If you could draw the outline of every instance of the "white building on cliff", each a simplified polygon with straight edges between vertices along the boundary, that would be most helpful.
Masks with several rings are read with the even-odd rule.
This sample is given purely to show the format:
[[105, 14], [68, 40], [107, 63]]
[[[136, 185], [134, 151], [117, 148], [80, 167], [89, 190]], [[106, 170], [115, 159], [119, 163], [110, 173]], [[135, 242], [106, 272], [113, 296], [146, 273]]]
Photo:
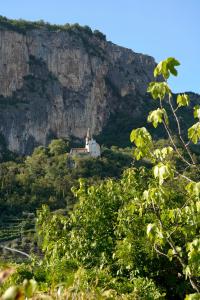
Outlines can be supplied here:
[[71, 155], [74, 156], [80, 156], [85, 155], [90, 156], [95, 158], [100, 156], [101, 154], [100, 145], [94, 140], [90, 134], [90, 130], [88, 129], [85, 142], [85, 148], [72, 148], [70, 152]]

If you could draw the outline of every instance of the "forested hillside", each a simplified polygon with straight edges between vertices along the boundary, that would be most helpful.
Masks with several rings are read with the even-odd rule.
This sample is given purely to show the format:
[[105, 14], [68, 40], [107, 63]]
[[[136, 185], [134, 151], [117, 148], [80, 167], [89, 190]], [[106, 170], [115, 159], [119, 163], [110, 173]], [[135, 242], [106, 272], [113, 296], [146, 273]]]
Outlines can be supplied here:
[[[154, 141], [146, 127], [134, 128], [130, 135], [130, 141], [134, 144], [133, 149], [103, 148], [101, 158], [73, 158], [68, 154], [70, 147], [69, 140], [53, 140], [49, 146], [36, 148], [31, 156], [2, 163], [0, 167], [1, 197], [1, 213], [5, 220], [14, 214], [23, 219], [29, 213], [26, 218], [27, 222], [21, 228], [20, 238], [26, 237], [30, 245], [24, 248], [15, 241], [15, 245], [0, 245], [4, 251], [1, 265], [4, 270], [0, 273], [2, 300], [14, 299], [118, 299], [129, 300], [180, 299], [191, 300], [200, 299], [200, 159], [198, 145], [200, 138], [200, 106], [195, 104], [189, 117], [193, 122], [192, 126], [182, 131], [182, 123], [177, 113], [194, 103], [187, 94], [180, 94], [174, 99], [167, 81], [170, 75], [177, 75], [178, 60], [169, 58], [158, 64], [154, 71], [154, 77], [162, 76], [164, 80], [150, 83], [148, 89], [156, 107], [148, 115], [147, 122], [156, 129], [163, 126], [169, 139]], [[14, 251], [15, 255], [25, 256], [22, 262], [13, 261], [13, 256], [5, 263], [6, 251]], [[176, 123], [177, 134], [175, 137], [171, 128]], [[13, 236], [16, 232], [16, 224], [13, 228]], [[32, 227], [32, 220], [35, 220], [35, 228]], [[171, 117], [175, 117], [172, 126]], [[2, 232], [2, 241], [6, 242]], [[172, 111], [170, 118], [168, 108]], [[165, 101], [168, 109], [164, 106]]]
[[[36, 210], [41, 208], [43, 204], [48, 205], [52, 211], [56, 211], [65, 215], [69, 213], [76, 201], [71, 189], [79, 185], [79, 179], [84, 178], [86, 184], [89, 185], [94, 183], [97, 184], [106, 178], [119, 178], [125, 168], [131, 165], [133, 158], [131, 149], [121, 149], [116, 147], [108, 148], [102, 146], [101, 153], [101, 157], [96, 159], [89, 157], [72, 157], [69, 153], [71, 143], [67, 140], [58, 139], [51, 142], [48, 147], [39, 147], [35, 149], [32, 155], [25, 158], [15, 157], [15, 161], [8, 161], [0, 164], [0, 244], [17, 249], [37, 252], [34, 235], [35, 231]], [[4, 260], [13, 259], [22, 260], [21, 256], [14, 255], [10, 252], [5, 250], [0, 255]]]

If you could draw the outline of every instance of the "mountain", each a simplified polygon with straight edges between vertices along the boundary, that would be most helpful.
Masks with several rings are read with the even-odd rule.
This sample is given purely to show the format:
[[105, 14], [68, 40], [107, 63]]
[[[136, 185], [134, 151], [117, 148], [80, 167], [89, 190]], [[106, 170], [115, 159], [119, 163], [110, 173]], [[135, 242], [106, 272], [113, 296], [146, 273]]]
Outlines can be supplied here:
[[152, 80], [152, 73], [156, 63], [152, 57], [136, 53], [129, 49], [124, 48], [107, 41], [104, 35], [98, 31], [92, 32], [90, 28], [77, 25], [54, 26], [42, 22], [34, 23], [22, 21], [14, 21], [1, 17], [0, 22], [0, 126], [1, 138], [10, 150], [23, 154], [30, 153], [36, 145], [47, 145], [52, 138], [69, 137], [84, 138], [88, 127], [94, 135], [99, 135], [112, 118], [119, 113], [125, 113], [126, 118], [130, 116], [133, 121], [141, 118], [141, 111], [148, 82]]
[[4, 17], [0, 17], [0, 139], [1, 147], [6, 147], [10, 150], [22, 154], [30, 154], [37, 145], [46, 145], [54, 138], [63, 138], [84, 139], [88, 127], [101, 143], [123, 145], [127, 143], [130, 130], [134, 127], [143, 125], [150, 107], [146, 90], [148, 83], [153, 80], [153, 70], [156, 64], [154, 58], [133, 51], [106, 41], [105, 35], [97, 31], [93, 32], [88, 26], [82, 27], [77, 24], [73, 25], [51, 25], [42, 21], [36, 22], [9, 20]]

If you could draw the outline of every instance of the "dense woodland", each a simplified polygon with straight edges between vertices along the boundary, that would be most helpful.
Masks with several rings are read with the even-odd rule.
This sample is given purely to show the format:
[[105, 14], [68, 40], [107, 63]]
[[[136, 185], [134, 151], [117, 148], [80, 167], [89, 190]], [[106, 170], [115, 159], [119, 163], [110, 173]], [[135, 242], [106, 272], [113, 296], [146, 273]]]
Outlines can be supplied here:
[[9, 161], [1, 163], [0, 182], [1, 187], [0, 198], [1, 215], [21, 215], [23, 206], [23, 211], [33, 212], [43, 204], [49, 205], [51, 209], [69, 208], [74, 201], [74, 197], [71, 190], [72, 186], [77, 186], [79, 178], [85, 178], [91, 184], [99, 181], [107, 177], [113, 177], [118, 178], [121, 174], [124, 168], [130, 166], [132, 159], [131, 149], [120, 149], [114, 146], [110, 149], [102, 147], [102, 156], [98, 159], [93, 159], [89, 157], [71, 157], [68, 153], [70, 149], [69, 141], [57, 139], [52, 141], [48, 147], [41, 146], [35, 149], [32, 155], [25, 158], [16, 158], [15, 161]]
[[[169, 139], [154, 141], [145, 126], [131, 131], [130, 139], [134, 146], [132, 149], [102, 148], [102, 158], [71, 158], [69, 154], [70, 144], [68, 140], [55, 140], [47, 147], [37, 147], [32, 155], [25, 158], [17, 158], [13, 161], [2, 162], [0, 166], [0, 192], [1, 220], [16, 215], [23, 220], [25, 213], [33, 213], [28, 218], [30, 224], [33, 219], [36, 227], [25, 228], [18, 239], [27, 236], [30, 242], [34, 242], [34, 247], [22, 249], [29, 256], [18, 262], [11, 257], [7, 262], [4, 257], [1, 263], [3, 271], [0, 276], [2, 299], [22, 299], [36, 297], [33, 299], [142, 299], [146, 300], [161, 299], [184, 299], [191, 300], [200, 299], [200, 176], [198, 147], [193, 147], [200, 140], [200, 106], [196, 105], [193, 110], [194, 124], [188, 130], [188, 142], [183, 138], [177, 112], [190, 104], [189, 96], [185, 94], [177, 95], [176, 106], [172, 102], [172, 93], [166, 79], [171, 75], [177, 75], [176, 67], [180, 63], [173, 58], [169, 58], [158, 64], [154, 72], [155, 77], [162, 75], [164, 81], [150, 83], [148, 90], [157, 105], [157, 109], [149, 113], [148, 120], [154, 127], [164, 126]], [[170, 123], [164, 104], [166, 100], [177, 125], [178, 133], [176, 137], [171, 134]], [[2, 234], [2, 245], [8, 242]], [[17, 244], [9, 248], [17, 248]]]

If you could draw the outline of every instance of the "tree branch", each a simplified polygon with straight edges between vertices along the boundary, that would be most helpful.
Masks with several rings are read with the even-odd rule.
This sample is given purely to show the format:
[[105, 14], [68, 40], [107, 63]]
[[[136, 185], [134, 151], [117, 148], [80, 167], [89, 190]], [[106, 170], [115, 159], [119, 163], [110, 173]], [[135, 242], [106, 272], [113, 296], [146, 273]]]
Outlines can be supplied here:
[[5, 246], [0, 245], [0, 247], [6, 250], [7, 250], [18, 253], [27, 257], [31, 259], [31, 256], [28, 254], [22, 251], [12, 248]]
[[182, 144], [189, 156], [191, 160], [193, 165], [195, 165], [195, 162], [190, 151], [188, 147], [189, 144], [184, 141], [182, 136], [180, 124], [179, 120], [177, 116], [176, 111], [178, 109], [175, 110], [172, 104], [171, 100], [171, 96], [169, 93], [169, 104], [172, 112], [176, 121], [178, 130], [178, 135], [180, 140]]
[[[170, 130], [165, 121], [166, 120], [163, 120], [163, 124], [167, 133], [172, 144], [176, 152], [182, 161], [184, 161], [188, 166], [192, 166], [192, 164], [185, 159], [181, 154], [178, 149], [174, 141], [173, 140], [172, 136], [170, 132]], [[160, 108], [163, 109], [162, 103], [160, 98]]]

